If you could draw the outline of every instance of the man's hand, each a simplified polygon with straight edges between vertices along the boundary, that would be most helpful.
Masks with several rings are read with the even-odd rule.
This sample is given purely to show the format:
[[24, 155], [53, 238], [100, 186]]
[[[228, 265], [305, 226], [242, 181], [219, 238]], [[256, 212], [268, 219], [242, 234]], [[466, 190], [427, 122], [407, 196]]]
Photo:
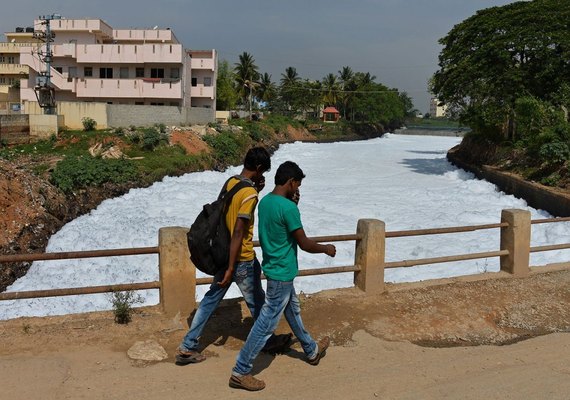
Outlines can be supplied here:
[[265, 178], [266, 177], [262, 176], [254, 183], [254, 188], [256, 189], [258, 193], [262, 191], [265, 186]]
[[296, 204], [298, 204], [300, 199], [300, 192], [298, 188], [295, 193], [294, 193], [292, 198], [290, 199]]
[[228, 286], [232, 283], [233, 271], [233, 267], [227, 269], [222, 280], [222, 281], [216, 283], [220, 286], [224, 288]]
[[327, 244], [326, 247], [325, 254], [331, 257], [335, 257], [336, 253], [336, 248], [335, 246], [331, 244]]

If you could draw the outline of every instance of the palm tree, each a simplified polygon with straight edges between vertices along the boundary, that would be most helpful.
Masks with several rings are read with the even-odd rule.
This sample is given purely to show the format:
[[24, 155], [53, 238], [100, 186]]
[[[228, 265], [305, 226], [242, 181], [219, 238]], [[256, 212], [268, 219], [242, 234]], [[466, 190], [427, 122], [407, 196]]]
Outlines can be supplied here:
[[281, 86], [289, 86], [294, 85], [299, 82], [300, 78], [296, 70], [296, 68], [289, 66], [291, 67], [287, 67], [284, 74], [281, 74]]
[[260, 78], [258, 91], [257, 92], [258, 99], [266, 103], [270, 102], [275, 96], [276, 88], [275, 84], [271, 80], [271, 75], [265, 72]]
[[354, 73], [349, 66], [346, 66], [341, 69], [343, 70], [338, 71], [342, 92], [340, 97], [341, 97], [342, 110], [343, 118], [347, 119], [346, 118], [347, 109], [351, 99], [352, 95], [350, 91], [354, 78]]
[[324, 92], [323, 100], [325, 105], [336, 106], [337, 99], [338, 95], [338, 91], [339, 89], [337, 79], [335, 75], [330, 73], [324, 77], [322, 83], [323, 88]]
[[236, 82], [236, 89], [239, 93], [244, 103], [249, 102], [250, 118], [251, 120], [251, 113], [253, 93], [258, 84], [257, 83], [259, 76], [258, 68], [252, 55], [244, 51], [239, 57], [239, 62], [235, 64], [234, 70]]
[[281, 75], [280, 85], [281, 95], [282, 98], [288, 111], [291, 111], [292, 105], [295, 98], [295, 92], [299, 85], [300, 78], [295, 68], [290, 66], [286, 68], [285, 73]]

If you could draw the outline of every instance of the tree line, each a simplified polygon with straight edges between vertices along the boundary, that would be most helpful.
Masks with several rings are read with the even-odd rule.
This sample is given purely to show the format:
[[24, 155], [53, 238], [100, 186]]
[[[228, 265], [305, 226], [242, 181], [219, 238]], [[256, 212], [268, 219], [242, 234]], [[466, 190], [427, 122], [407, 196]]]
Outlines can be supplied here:
[[529, 154], [542, 162], [559, 163], [570, 159], [570, 126], [568, 122], [568, 110], [570, 106], [570, 2], [566, 0], [533, 0], [480, 10], [473, 16], [456, 25], [440, 42], [444, 47], [439, 56], [439, 68], [432, 78], [430, 84], [431, 92], [458, 118], [475, 132], [497, 142], [509, 143], [527, 150]]
[[295, 67], [290, 66], [282, 73], [278, 82], [274, 82], [270, 74], [260, 72], [252, 55], [244, 51], [239, 57], [239, 61], [232, 66], [225, 60], [220, 61], [218, 69], [217, 86], [217, 109], [222, 110], [231, 110], [237, 107], [250, 111], [261, 108], [270, 112], [293, 117], [301, 116], [309, 118], [319, 118], [321, 112], [325, 107], [335, 106], [344, 120], [353, 122], [378, 123], [386, 127], [400, 126], [405, 118], [416, 114], [409, 94], [376, 82], [376, 77], [367, 72], [355, 72], [348, 66], [343, 67], [335, 74], [330, 72], [320, 80], [311, 80], [300, 76]]

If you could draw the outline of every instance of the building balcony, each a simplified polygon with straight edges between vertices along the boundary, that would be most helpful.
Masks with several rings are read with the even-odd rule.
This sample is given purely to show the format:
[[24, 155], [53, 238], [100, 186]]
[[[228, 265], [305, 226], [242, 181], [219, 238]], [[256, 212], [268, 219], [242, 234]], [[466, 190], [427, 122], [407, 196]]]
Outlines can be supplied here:
[[2, 64], [4, 63], [0, 64], [0, 75], [28, 75], [29, 73], [29, 66], [21, 64]]
[[182, 84], [180, 80], [172, 81], [157, 79], [83, 79], [73, 78], [75, 85], [77, 98], [99, 98], [103, 99], [110, 98], [136, 98], [177, 99], [182, 99]]
[[127, 43], [131, 42], [144, 43], [179, 43], [178, 40], [172, 31], [168, 29], [116, 29], [113, 34], [114, 38], [117, 42], [122, 42]]
[[29, 47], [34, 45], [30, 43], [7, 43], [3, 42], [1, 43], [0, 44], [0, 53], [20, 54], [22, 46], [23, 47]]
[[196, 85], [198, 86], [192, 86], [191, 89], [191, 97], [197, 97], [214, 99], [215, 91], [214, 87], [212, 86]]
[[194, 69], [205, 69], [209, 70], [214, 71], [215, 67], [215, 63], [214, 59], [210, 58], [192, 58], [191, 61], [191, 68]]
[[[76, 58], [77, 63], [84, 64], [131, 64], [154, 63], [161, 64], [174, 63], [181, 64], [183, 61], [183, 49], [181, 44], [141, 44], [137, 45], [131, 44], [99, 44], [93, 45], [77, 44], [54, 45], [54, 57], [63, 57], [70, 56]], [[74, 46], [73, 51], [68, 47]]]
[[[104, 38], [112, 39], [113, 35], [113, 29], [105, 22], [99, 19], [53, 19], [50, 24], [52, 31], [57, 33], [58, 31], [79, 32], [88, 32]], [[38, 31], [45, 31], [45, 25], [42, 25], [41, 20], [35, 20], [34, 25]]]

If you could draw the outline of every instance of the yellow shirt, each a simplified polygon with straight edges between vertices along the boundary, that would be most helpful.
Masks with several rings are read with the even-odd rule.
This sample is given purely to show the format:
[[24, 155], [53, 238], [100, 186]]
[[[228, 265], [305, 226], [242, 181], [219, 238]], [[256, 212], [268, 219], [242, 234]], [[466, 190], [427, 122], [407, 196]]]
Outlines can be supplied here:
[[[226, 224], [232, 236], [237, 219], [240, 218], [247, 220], [247, 228], [242, 243], [240, 253], [236, 261], [250, 261], [254, 259], [255, 255], [253, 248], [254, 211], [258, 201], [258, 193], [254, 187], [246, 187], [239, 190], [234, 196], [226, 214]], [[239, 182], [239, 178], [232, 178], [228, 183], [227, 190], [230, 190]]]

